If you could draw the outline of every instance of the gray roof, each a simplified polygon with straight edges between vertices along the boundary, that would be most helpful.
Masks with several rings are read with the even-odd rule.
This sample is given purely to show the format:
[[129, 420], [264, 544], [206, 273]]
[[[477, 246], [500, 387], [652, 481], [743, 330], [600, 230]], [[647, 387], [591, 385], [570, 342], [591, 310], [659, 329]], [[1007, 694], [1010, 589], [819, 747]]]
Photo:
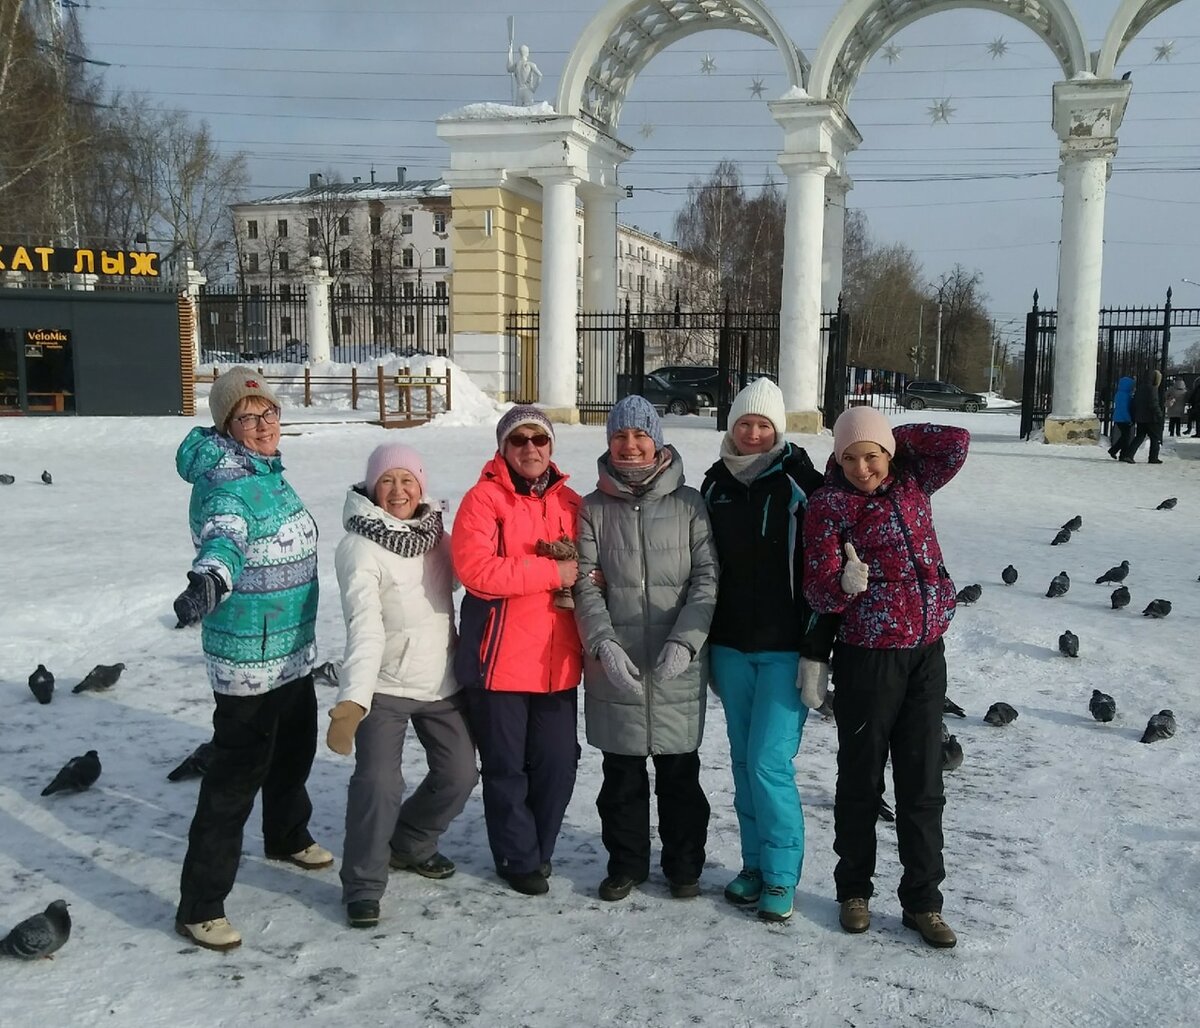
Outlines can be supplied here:
[[402, 197], [418, 198], [425, 197], [450, 197], [450, 188], [441, 178], [437, 179], [408, 181], [403, 184], [392, 182], [335, 183], [312, 188], [308, 187], [255, 200], [232, 206], [240, 206], [276, 203], [280, 204], [297, 203], [322, 200], [335, 196], [356, 200], [379, 200]]

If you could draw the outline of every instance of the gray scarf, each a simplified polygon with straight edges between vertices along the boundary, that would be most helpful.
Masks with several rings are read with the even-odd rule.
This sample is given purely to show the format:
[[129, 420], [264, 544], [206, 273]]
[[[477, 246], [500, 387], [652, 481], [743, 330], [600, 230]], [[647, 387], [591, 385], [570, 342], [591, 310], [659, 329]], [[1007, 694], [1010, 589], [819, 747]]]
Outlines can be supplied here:
[[728, 432], [722, 438], [720, 450], [720, 458], [734, 478], [747, 487], [752, 483], [773, 463], [777, 461], [786, 445], [786, 441], [780, 441], [769, 451], [757, 454], [739, 454], [734, 447], [731, 436]]
[[671, 451], [665, 446], [657, 452], [653, 463], [644, 467], [632, 468], [616, 468], [606, 456], [607, 472], [614, 480], [628, 488], [633, 495], [640, 496], [647, 492], [659, 475], [670, 465], [672, 458]]

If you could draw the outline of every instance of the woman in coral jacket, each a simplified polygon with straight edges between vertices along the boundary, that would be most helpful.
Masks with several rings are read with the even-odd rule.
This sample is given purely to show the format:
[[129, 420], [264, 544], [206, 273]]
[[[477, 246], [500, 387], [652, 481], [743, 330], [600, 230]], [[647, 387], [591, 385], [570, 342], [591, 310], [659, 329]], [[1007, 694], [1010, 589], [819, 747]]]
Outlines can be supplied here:
[[455, 573], [467, 591], [460, 612], [460, 640], [455, 659], [455, 675], [466, 690], [468, 716], [481, 758], [485, 820], [497, 872], [514, 890], [527, 895], [546, 894], [555, 844], [574, 786], [580, 750], [576, 738], [577, 691], [582, 669], [582, 649], [572, 610], [555, 604], [558, 590], [573, 585], [579, 572], [576, 560], [537, 555], [538, 544], [575, 539], [581, 499], [551, 460], [554, 440], [551, 423], [537, 407], [521, 405], [508, 410], [497, 426], [498, 451], [463, 499], [453, 525], [452, 550]]
[[930, 946], [953, 947], [957, 937], [943, 919], [940, 884], [944, 879], [942, 814], [945, 803], [942, 780], [941, 723], [947, 686], [943, 636], [955, 611], [955, 587], [946, 569], [932, 519], [931, 495], [954, 477], [966, 460], [970, 436], [965, 429], [918, 423], [892, 429], [884, 416], [869, 406], [846, 410], [834, 424], [834, 447], [823, 486], [811, 497], [803, 528], [805, 557], [804, 594], [813, 610], [843, 615], [833, 653], [834, 709], [838, 732], [838, 774], [835, 798], [835, 879], [842, 928], [851, 934], [867, 931], [876, 853], [875, 829], [886, 761], [891, 756], [896, 799], [896, 826], [899, 855], [904, 870], [898, 890], [905, 926], [917, 930]]

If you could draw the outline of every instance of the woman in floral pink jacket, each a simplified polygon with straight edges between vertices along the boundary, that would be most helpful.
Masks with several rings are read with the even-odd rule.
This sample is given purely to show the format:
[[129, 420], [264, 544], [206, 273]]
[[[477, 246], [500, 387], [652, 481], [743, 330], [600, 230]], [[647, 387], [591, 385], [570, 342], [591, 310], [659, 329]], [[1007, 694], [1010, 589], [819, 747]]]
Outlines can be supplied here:
[[839, 740], [835, 817], [836, 884], [841, 926], [850, 933], [867, 931], [875, 861], [875, 826], [889, 752], [893, 763], [899, 855], [904, 871], [898, 890], [905, 925], [916, 930], [934, 947], [952, 947], [957, 937], [941, 917], [942, 831], [941, 723], [946, 687], [943, 635], [955, 611], [955, 587], [946, 570], [933, 523], [930, 495], [956, 475], [966, 459], [970, 435], [964, 429], [928, 424], [900, 426], [894, 432], [884, 416], [869, 406], [845, 411], [834, 425], [834, 447], [823, 486], [812, 495], [804, 524], [804, 595], [814, 611], [840, 613], [841, 624], [833, 658], [834, 704]]

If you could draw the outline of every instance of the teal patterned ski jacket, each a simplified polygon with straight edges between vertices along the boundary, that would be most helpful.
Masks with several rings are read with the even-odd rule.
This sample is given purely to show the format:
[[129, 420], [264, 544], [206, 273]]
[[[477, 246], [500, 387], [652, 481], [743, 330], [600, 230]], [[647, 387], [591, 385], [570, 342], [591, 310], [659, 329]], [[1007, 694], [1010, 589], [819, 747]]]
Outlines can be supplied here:
[[316, 657], [315, 626], [318, 599], [316, 523], [285, 478], [281, 458], [260, 456], [211, 428], [194, 428], [179, 446], [175, 462], [180, 476], [192, 485], [189, 518], [192, 539], [197, 551], [192, 567], [199, 574], [213, 569], [228, 587], [219, 604], [202, 622], [202, 645], [211, 686], [216, 693], [244, 696], [270, 690], [311, 672]]

